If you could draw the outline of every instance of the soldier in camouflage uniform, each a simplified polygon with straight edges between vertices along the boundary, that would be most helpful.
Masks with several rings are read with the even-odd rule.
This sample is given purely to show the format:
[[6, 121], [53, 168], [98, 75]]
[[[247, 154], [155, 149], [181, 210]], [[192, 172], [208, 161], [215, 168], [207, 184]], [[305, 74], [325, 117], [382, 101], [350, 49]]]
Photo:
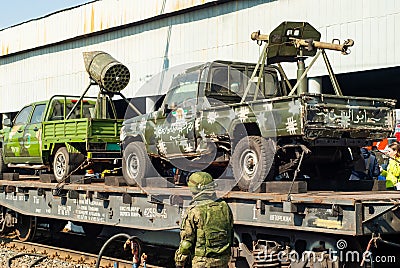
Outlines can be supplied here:
[[228, 267], [231, 255], [231, 247], [233, 243], [233, 217], [230, 209], [226, 202], [216, 198], [213, 179], [210, 174], [203, 172], [196, 172], [189, 177], [188, 185], [194, 196], [191, 205], [187, 210], [181, 225], [180, 235], [181, 239], [180, 245], [175, 254], [175, 259], [176, 267], [190, 267], [190, 259], [193, 268], [206, 267], [213, 267], [217, 268]]

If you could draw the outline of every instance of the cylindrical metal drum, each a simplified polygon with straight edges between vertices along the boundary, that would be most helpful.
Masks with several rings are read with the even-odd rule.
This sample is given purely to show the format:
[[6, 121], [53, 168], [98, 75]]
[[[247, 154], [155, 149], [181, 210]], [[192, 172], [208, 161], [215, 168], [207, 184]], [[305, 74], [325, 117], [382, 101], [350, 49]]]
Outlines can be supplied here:
[[127, 67], [115, 59], [107, 53], [100, 51], [95, 51], [91, 52], [84, 52], [83, 54], [85, 65], [86, 70], [89, 74], [92, 79], [102, 88], [109, 92], [118, 92], [124, 89], [127, 85], [130, 79], [130, 73]]

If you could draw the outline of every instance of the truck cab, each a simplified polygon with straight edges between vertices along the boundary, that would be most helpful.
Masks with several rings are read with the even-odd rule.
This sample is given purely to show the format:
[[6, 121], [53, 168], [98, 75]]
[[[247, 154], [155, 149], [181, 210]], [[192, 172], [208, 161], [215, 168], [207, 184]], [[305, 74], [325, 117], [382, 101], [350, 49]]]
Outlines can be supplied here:
[[2, 131], [3, 139], [2, 143], [3, 147], [3, 158], [6, 163], [18, 163], [37, 164], [41, 164], [42, 162], [41, 146], [42, 142], [41, 132], [43, 119], [47, 106], [48, 102], [43, 101], [33, 103], [22, 108], [12, 122], [10, 119], [5, 119], [3, 123], [4, 127]]

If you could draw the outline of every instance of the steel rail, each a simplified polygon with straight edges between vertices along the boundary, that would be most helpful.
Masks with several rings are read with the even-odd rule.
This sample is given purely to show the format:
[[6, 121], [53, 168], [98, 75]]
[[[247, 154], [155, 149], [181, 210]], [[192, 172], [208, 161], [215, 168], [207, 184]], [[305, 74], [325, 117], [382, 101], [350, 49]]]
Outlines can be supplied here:
[[[1, 243], [1, 247], [20, 252], [25, 252], [39, 254], [46, 256], [50, 259], [55, 259], [87, 265], [91, 267], [95, 267], [98, 256], [97, 255], [69, 249], [64, 248], [60, 248], [52, 246], [30, 242], [24, 242], [16, 241], [4, 242]], [[132, 268], [132, 261], [118, 259], [104, 256], [101, 262], [101, 267], [106, 268], [116, 267], [121, 268]], [[161, 266], [157, 266], [151, 265], [146, 263], [146, 267], [153, 268], [158, 268]]]

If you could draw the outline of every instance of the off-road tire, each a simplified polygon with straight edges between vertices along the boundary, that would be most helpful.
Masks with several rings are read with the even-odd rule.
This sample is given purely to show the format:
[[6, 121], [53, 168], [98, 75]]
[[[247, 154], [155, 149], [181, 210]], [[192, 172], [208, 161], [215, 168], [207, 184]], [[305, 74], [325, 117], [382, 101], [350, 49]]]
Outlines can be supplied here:
[[275, 145], [273, 141], [259, 136], [246, 136], [239, 141], [236, 146], [233, 153], [231, 163], [234, 177], [237, 182], [237, 186], [243, 191], [255, 192], [259, 191], [262, 183], [265, 179], [269, 172], [269, 171], [273, 164], [275, 152]]
[[123, 153], [122, 162], [122, 168], [123, 176], [127, 184], [131, 186], [134, 186], [138, 184], [142, 187], [144, 184], [144, 179], [147, 177], [156, 176], [156, 172], [148, 155], [145, 147], [144, 143], [139, 141], [135, 141], [128, 144]]
[[72, 168], [71, 164], [70, 163], [70, 155], [66, 148], [67, 147], [60, 147], [55, 154], [53, 160], [53, 165], [52, 163], [53, 169], [53, 173], [57, 182], [61, 182], [63, 181], [65, 176], [66, 176], [71, 172]]

